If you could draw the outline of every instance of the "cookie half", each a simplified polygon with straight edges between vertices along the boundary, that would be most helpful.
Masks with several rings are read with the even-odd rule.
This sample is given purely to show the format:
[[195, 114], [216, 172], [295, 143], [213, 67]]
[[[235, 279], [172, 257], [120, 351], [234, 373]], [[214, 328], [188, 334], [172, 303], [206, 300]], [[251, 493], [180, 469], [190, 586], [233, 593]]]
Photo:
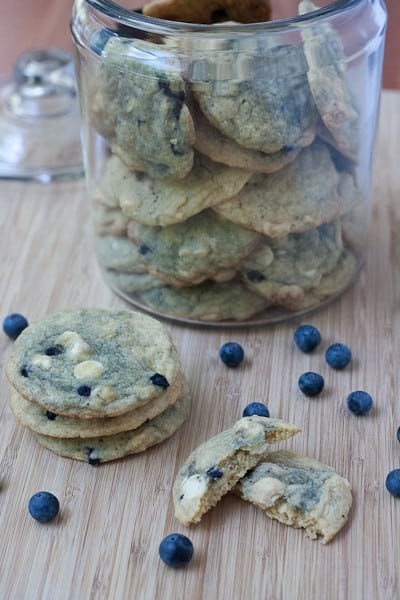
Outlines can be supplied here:
[[207, 441], [194, 450], [187, 459], [177, 475], [173, 488], [173, 498], [176, 518], [186, 526], [200, 521], [204, 513], [217, 504], [221, 497], [234, 487], [240, 478], [260, 461], [268, 449], [269, 445], [289, 438], [300, 431], [296, 426], [279, 420], [256, 416], [241, 418], [233, 427], [218, 434]]
[[336, 473], [334, 469], [314, 459], [288, 451], [269, 452], [262, 462], [240, 480], [234, 490], [237, 495], [259, 507], [270, 517], [295, 528], [304, 528], [307, 536], [314, 540], [320, 535], [324, 544], [332, 540], [345, 524], [352, 504], [352, 495], [349, 482]]
[[7, 376], [12, 386], [23, 398], [36, 403], [51, 412], [79, 418], [92, 418], [118, 415], [141, 406], [154, 399], [161, 397], [182, 371], [176, 348], [165, 326], [155, 319], [134, 311], [119, 309], [101, 309], [89, 308], [52, 314], [26, 328], [16, 341], [6, 367]]

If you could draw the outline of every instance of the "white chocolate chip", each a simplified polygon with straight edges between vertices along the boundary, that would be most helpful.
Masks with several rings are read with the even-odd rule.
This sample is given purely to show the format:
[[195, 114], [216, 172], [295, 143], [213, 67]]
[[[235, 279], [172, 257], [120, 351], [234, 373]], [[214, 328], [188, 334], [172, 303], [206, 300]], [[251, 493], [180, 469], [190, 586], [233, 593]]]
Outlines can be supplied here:
[[183, 515], [187, 511], [189, 515], [196, 512], [200, 507], [202, 498], [207, 491], [209, 481], [204, 475], [196, 474], [189, 477], [183, 482], [181, 487], [180, 504], [180, 511]]
[[277, 499], [282, 496], [285, 488], [281, 481], [275, 478], [271, 477], [263, 477], [263, 478], [255, 482], [252, 489], [252, 499], [261, 503], [268, 507], [273, 506]]
[[95, 379], [99, 377], [103, 374], [105, 369], [103, 365], [99, 362], [94, 360], [86, 360], [76, 365], [74, 369], [74, 374], [75, 378], [80, 379]]
[[66, 331], [59, 336], [56, 342], [66, 348], [66, 354], [72, 361], [76, 362], [80, 362], [85, 360], [89, 358], [91, 354], [91, 349], [89, 345], [83, 339], [78, 333], [71, 331]]
[[42, 355], [38, 354], [38, 355], [33, 356], [32, 361], [31, 359], [32, 364], [41, 368], [44, 370], [49, 370], [51, 366], [52, 362], [50, 357], [46, 355]]
[[110, 386], [98, 386], [92, 389], [91, 395], [91, 399], [93, 403], [98, 399], [100, 404], [108, 404], [115, 401], [118, 397], [118, 395], [114, 388]]

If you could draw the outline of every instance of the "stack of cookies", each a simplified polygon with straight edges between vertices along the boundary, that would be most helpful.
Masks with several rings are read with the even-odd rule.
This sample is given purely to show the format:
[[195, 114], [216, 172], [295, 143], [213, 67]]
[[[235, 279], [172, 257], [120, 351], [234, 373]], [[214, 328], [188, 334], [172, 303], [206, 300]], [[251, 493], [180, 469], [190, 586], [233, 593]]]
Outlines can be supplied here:
[[167, 439], [182, 425], [188, 415], [190, 399], [188, 387], [174, 343], [163, 325], [151, 317], [132, 311], [113, 309], [83, 309], [52, 314], [26, 328], [17, 339], [7, 365], [6, 372], [11, 385], [10, 404], [16, 420], [31, 431], [40, 444], [60, 455], [79, 460], [95, 465], [140, 452]]
[[[88, 117], [107, 148], [107, 162], [93, 194], [98, 257], [110, 286], [140, 305], [157, 313], [195, 321], [240, 321], [267, 318], [270, 310], [301, 311], [314, 307], [342, 291], [354, 278], [363, 248], [368, 217], [367, 196], [358, 162], [360, 155], [360, 109], [356, 106], [344, 65], [344, 56], [332, 30], [318, 26], [306, 30], [297, 46], [272, 36], [211, 36], [198, 48], [180, 39], [168, 40], [162, 45], [150, 39], [121, 39], [105, 32], [98, 71], [90, 84], [92, 103]], [[144, 6], [143, 13], [162, 19], [167, 12], [179, 20], [180, 0], [159, 0]], [[246, 23], [251, 2], [228, 2], [229, 8], [236, 7]], [[313, 11], [313, 3], [306, 0], [300, 3], [300, 12]], [[195, 3], [187, 2], [186, 10], [195, 10]]]

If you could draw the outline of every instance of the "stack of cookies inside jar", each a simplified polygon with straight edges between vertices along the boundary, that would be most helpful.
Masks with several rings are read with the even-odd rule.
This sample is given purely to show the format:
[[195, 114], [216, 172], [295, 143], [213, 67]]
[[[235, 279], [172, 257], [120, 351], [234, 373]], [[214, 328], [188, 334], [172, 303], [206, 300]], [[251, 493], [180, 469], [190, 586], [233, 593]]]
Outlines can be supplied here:
[[[101, 147], [104, 161], [92, 161], [92, 195], [97, 254], [107, 281], [115, 290], [141, 308], [185, 321], [217, 323], [266, 322], [310, 310], [337, 296], [353, 281], [360, 266], [368, 219], [366, 183], [356, 174], [360, 157], [360, 111], [352, 90], [341, 44], [330, 25], [321, 23], [294, 31], [290, 40], [278, 32], [249, 31], [241, 23], [269, 21], [269, 2], [206, 2], [202, 8], [202, 21], [193, 2], [159, 0], [146, 4], [142, 10], [146, 23], [170, 22], [170, 34], [106, 29], [93, 33], [92, 44], [97, 62], [88, 69], [86, 87], [90, 88], [89, 122], [94, 135], [93, 154]], [[189, 35], [174, 33], [174, 21], [200, 22], [198, 39], [193, 36], [193, 25], [188, 25]], [[317, 8], [305, 0], [297, 7], [302, 15]]]

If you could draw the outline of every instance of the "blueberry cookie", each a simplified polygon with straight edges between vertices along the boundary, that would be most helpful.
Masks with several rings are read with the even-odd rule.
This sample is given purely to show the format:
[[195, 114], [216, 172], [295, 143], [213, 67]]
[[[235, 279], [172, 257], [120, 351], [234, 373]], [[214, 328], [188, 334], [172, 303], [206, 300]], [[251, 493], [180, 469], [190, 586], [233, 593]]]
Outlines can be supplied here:
[[220, 215], [239, 224], [272, 237], [282, 237], [290, 233], [304, 231], [333, 220], [343, 211], [347, 201], [339, 196], [338, 189], [339, 176], [326, 146], [319, 141], [308, 148], [304, 149], [293, 162], [274, 174], [255, 174], [234, 198], [217, 204], [212, 207]]
[[164, 287], [166, 283], [161, 280], [146, 272], [133, 273], [126, 273], [110, 270], [105, 270], [104, 276], [109, 285], [118, 292], [130, 295], [131, 294], [138, 294], [143, 293], [158, 287]]
[[320, 535], [324, 544], [332, 540], [345, 524], [352, 504], [352, 495], [349, 482], [335, 472], [333, 468], [325, 465], [314, 459], [287, 451], [269, 452], [262, 462], [240, 480], [234, 490], [240, 497], [263, 509], [268, 516], [292, 527], [305, 529], [306, 535], [314, 540]]
[[119, 155], [130, 168], [145, 171], [156, 178], [182, 178], [192, 169], [193, 159], [194, 127], [190, 113], [185, 103], [186, 94], [185, 83], [179, 74], [180, 66], [176, 59], [161, 46], [137, 40], [122, 39], [112, 36], [106, 44], [102, 53], [101, 78], [100, 90], [104, 112], [103, 119], [113, 131], [111, 138], [107, 140], [113, 152]]
[[256, 172], [268, 173], [272, 173], [279, 170], [294, 160], [300, 151], [300, 148], [292, 148], [288, 147], [271, 154], [242, 147], [233, 140], [224, 135], [216, 128], [212, 126], [200, 110], [196, 109], [191, 106], [192, 114], [195, 120], [196, 134], [196, 141], [194, 146], [196, 150], [212, 159], [213, 161], [222, 163], [232, 167], [236, 167]]
[[284, 238], [272, 240], [267, 248], [262, 245], [251, 254], [243, 263], [241, 269], [244, 280], [250, 289], [263, 295], [274, 303], [285, 295], [284, 289], [291, 285], [293, 295], [295, 285], [298, 289], [299, 297], [304, 297], [304, 290], [317, 287], [324, 274], [329, 273], [337, 264], [341, 254], [343, 246], [339, 220], [305, 232], [291, 234]]
[[183, 375], [179, 375], [162, 396], [149, 401], [143, 406], [127, 412], [119, 416], [85, 419], [73, 418], [50, 412], [38, 404], [26, 400], [14, 391], [10, 394], [10, 404], [14, 417], [18, 423], [36, 433], [55, 438], [88, 438], [111, 435], [122, 432], [136, 429], [146, 422], [154, 418], [176, 402], [183, 393], [188, 396], [188, 385]]
[[131, 222], [128, 228], [128, 234], [138, 244], [140, 255], [139, 261], [145, 265], [150, 274], [154, 275], [175, 287], [182, 287], [199, 283], [215, 276], [221, 280], [226, 278], [225, 272], [238, 263], [254, 249], [261, 235], [254, 232], [221, 217], [209, 209], [192, 217], [181, 223], [164, 227], [152, 227]]
[[[100, 184], [95, 195], [95, 201], [107, 204], [107, 198], [117, 198], [123, 213], [127, 218], [135, 220], [143, 224], [153, 226], [166, 226], [181, 222], [215, 204], [236, 195], [250, 178], [253, 172], [237, 168], [233, 168], [213, 162], [205, 156], [197, 155], [193, 168], [185, 179], [164, 181], [152, 178], [141, 172], [132, 172], [116, 157], [112, 157], [107, 163], [104, 179]], [[108, 193], [111, 186], [113, 193]]]
[[84, 439], [80, 438], [71, 438], [67, 439], [51, 437], [41, 434], [33, 433], [36, 440], [44, 447], [61, 456], [86, 462], [94, 466], [99, 464], [142, 452], [151, 447], [161, 443], [174, 434], [184, 423], [189, 413], [190, 403], [188, 395], [183, 394], [174, 404], [152, 419], [133, 430], [105, 436]]
[[103, 268], [112, 270], [123, 273], [145, 273], [146, 269], [140, 262], [141, 257], [138, 246], [131, 240], [127, 237], [115, 236], [110, 235], [97, 238], [95, 246], [99, 261]]
[[288, 46], [276, 46], [268, 47], [264, 46], [260, 52], [236, 54], [235, 49], [211, 54], [202, 60], [202, 69], [195, 65], [197, 71], [206, 73], [202, 82], [199, 75], [191, 76], [192, 82], [190, 87], [200, 107], [210, 122], [226, 136], [234, 140], [239, 146], [268, 153], [274, 153], [286, 149], [308, 146], [315, 138], [316, 111], [306, 75], [307, 65], [300, 47]]
[[234, 21], [243, 23], [262, 22], [270, 20], [271, 10], [269, 0], [242, 0], [238, 2], [237, 0], [203, 0], [194, 2], [193, 0], [152, 0], [143, 7], [143, 14], [160, 19], [203, 24], [210, 24], [225, 21]]
[[200, 521], [204, 513], [217, 504], [221, 497], [234, 487], [239, 480], [250, 469], [256, 466], [267, 452], [270, 445], [289, 438], [300, 431], [297, 427], [284, 421], [256, 416], [242, 418], [231, 428], [222, 432], [211, 438], [193, 451], [182, 466], [175, 480], [173, 488], [173, 498], [176, 518], [186, 526]]
[[113, 416], [124, 413], [163, 395], [181, 372], [181, 366], [175, 345], [165, 327], [155, 319], [137, 312], [119, 309], [81, 309], [52, 314], [26, 328], [15, 343], [6, 368], [8, 378], [12, 386], [24, 399], [35, 402], [50, 412], [73, 417], [86, 418]]
[[192, 287], [178, 289], [168, 286], [152, 288], [138, 296], [138, 300], [143, 302], [143, 307], [148, 307], [158, 314], [164, 316], [171, 316], [187, 320], [216, 322], [221, 321], [240, 321], [248, 319], [262, 311], [270, 305], [269, 301], [260, 295], [248, 289], [243, 282], [235, 279], [226, 283], [213, 282], [207, 281]]
[[[345, 58], [336, 34], [329, 25], [319, 24], [313, 27], [303, 27], [302, 32], [304, 50], [308, 65], [307, 74], [310, 88], [318, 111], [324, 124], [337, 146], [346, 155], [354, 158], [357, 154], [359, 143], [359, 115], [346, 80], [346, 69]], [[303, 14], [319, 9], [309, 0], [302, 0], [299, 5], [299, 13]]]

